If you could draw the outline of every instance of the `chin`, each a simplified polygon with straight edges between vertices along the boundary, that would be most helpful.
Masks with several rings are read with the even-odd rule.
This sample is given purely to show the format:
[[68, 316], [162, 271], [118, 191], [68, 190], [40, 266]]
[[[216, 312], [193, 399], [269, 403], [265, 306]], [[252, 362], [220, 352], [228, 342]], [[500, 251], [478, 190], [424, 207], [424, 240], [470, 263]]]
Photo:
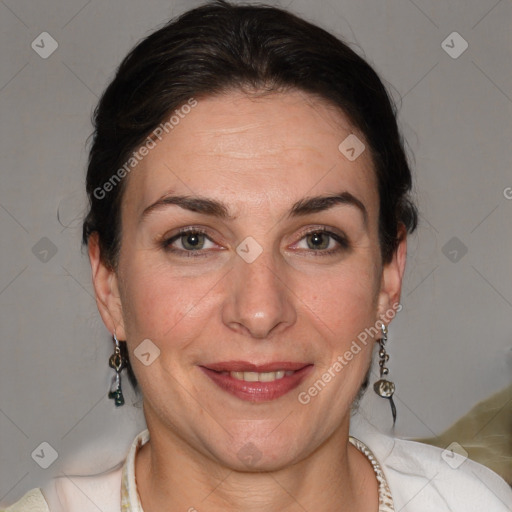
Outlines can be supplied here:
[[228, 437], [227, 444], [224, 448], [218, 446], [211, 451], [217, 459], [233, 470], [243, 472], [254, 472], [275, 471], [291, 465], [295, 463], [300, 455], [296, 453], [298, 442], [294, 439], [292, 434], [276, 437], [269, 439], [267, 431], [260, 435], [244, 436], [240, 438]]
[[227, 465], [232, 469], [239, 472], [274, 472], [292, 465], [294, 461], [289, 453], [272, 453], [266, 448], [262, 448], [249, 441], [241, 447], [236, 453], [232, 454], [229, 461], [227, 461]]

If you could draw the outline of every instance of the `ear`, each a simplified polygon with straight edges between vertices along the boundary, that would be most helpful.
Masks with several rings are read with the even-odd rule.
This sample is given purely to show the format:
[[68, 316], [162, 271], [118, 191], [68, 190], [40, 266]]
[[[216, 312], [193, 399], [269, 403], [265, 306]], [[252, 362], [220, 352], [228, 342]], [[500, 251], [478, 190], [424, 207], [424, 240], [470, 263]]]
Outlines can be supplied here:
[[390, 262], [385, 264], [382, 271], [381, 286], [378, 303], [378, 318], [383, 320], [387, 324], [388, 322], [386, 312], [393, 308], [394, 310], [393, 305], [398, 304], [400, 300], [402, 283], [406, 263], [407, 245], [407, 234], [405, 226], [401, 224], [398, 231], [398, 236], [399, 242]]
[[103, 321], [108, 330], [116, 335], [119, 340], [126, 340], [121, 301], [119, 293], [117, 273], [113, 269], [105, 265], [101, 259], [101, 255], [98, 232], [90, 235], [88, 243], [88, 254], [91, 265], [93, 285], [94, 287], [97, 306]]

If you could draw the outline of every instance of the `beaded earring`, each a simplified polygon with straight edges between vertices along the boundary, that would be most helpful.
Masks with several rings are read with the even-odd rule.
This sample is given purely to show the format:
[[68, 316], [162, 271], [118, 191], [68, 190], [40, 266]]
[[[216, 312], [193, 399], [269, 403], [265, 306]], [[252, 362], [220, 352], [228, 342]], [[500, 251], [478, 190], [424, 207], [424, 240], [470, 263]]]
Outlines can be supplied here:
[[379, 356], [380, 378], [374, 385], [374, 390], [381, 398], [389, 399], [393, 418], [393, 423], [395, 425], [397, 413], [395, 404], [393, 400], [393, 395], [395, 391], [395, 384], [392, 382], [383, 378], [385, 376], [389, 374], [389, 370], [385, 365], [389, 359], [389, 356], [386, 352], [385, 347], [388, 331], [386, 325], [382, 324], [381, 328], [382, 336], [379, 341], [380, 348], [379, 351]]
[[118, 339], [114, 330], [113, 339], [115, 345], [114, 352], [109, 359], [109, 366], [114, 369], [116, 373], [113, 378], [111, 388], [108, 394], [108, 398], [113, 399], [116, 407], [122, 406], [125, 402], [121, 386], [121, 372], [125, 366], [125, 361], [121, 353], [119, 340]]

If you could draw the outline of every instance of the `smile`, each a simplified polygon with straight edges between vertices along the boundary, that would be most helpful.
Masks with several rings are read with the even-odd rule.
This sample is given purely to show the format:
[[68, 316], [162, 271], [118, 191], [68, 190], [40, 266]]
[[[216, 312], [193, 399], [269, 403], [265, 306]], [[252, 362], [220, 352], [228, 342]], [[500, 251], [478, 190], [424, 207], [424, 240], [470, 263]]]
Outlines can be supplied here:
[[288, 393], [299, 385], [313, 369], [313, 365], [305, 363], [287, 363], [279, 362], [262, 365], [257, 365], [245, 362], [230, 362], [228, 363], [217, 363], [199, 367], [209, 378], [221, 390], [246, 401], [257, 402], [262, 402], [274, 400]]

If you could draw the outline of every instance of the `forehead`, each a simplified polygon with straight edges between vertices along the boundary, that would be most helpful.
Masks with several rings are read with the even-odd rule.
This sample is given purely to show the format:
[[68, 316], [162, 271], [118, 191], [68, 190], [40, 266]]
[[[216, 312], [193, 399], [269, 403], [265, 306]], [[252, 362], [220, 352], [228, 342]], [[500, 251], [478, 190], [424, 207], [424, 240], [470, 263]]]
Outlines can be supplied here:
[[187, 195], [199, 195], [229, 202], [230, 213], [236, 216], [254, 207], [275, 210], [305, 196], [331, 193], [346, 190], [363, 199], [370, 213], [377, 197], [376, 184], [371, 157], [367, 149], [351, 162], [338, 146], [351, 134], [364, 143], [364, 138], [341, 112], [322, 101], [302, 92], [274, 93], [256, 97], [238, 91], [199, 99], [194, 107], [180, 112], [155, 143], [152, 148], [129, 175], [123, 206], [137, 216], [150, 204], [169, 192]]

